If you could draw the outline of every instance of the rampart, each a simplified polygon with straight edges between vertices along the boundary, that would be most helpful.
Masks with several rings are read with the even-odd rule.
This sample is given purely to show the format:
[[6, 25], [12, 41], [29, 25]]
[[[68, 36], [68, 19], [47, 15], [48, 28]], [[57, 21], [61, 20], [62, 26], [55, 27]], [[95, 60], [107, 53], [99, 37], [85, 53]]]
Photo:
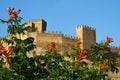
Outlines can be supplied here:
[[75, 41], [76, 41], [76, 38], [72, 37], [73, 36], [68, 36], [64, 35], [60, 32], [52, 32], [54, 31], [51, 32], [37, 33], [37, 44], [35, 44], [39, 47], [43, 47], [42, 48], [46, 49], [46, 45], [50, 42], [55, 42], [56, 44], [56, 48], [58, 52], [63, 53], [67, 52], [67, 51], [71, 50], [72, 46], [73, 46]]
[[79, 25], [81, 26], [77, 26], [76, 29], [76, 37], [82, 41], [82, 47], [80, 48], [85, 49], [89, 49], [92, 44], [96, 43], [96, 29], [85, 25]]
[[115, 46], [110, 46], [110, 50], [113, 52], [120, 54], [120, 48]]
[[[50, 42], [55, 42], [56, 44], [56, 48], [58, 52], [62, 53], [69, 52], [74, 45], [74, 43], [76, 40], [80, 40], [82, 42], [81, 47], [81, 49], [89, 49], [92, 44], [96, 43], [96, 29], [86, 25], [80, 25], [76, 27], [76, 37], [71, 36], [60, 33], [62, 32], [46, 31], [47, 22], [42, 19], [37, 19], [39, 20], [31, 20], [27, 22], [26, 26], [30, 26], [38, 29], [36, 30], [38, 31], [34, 31], [30, 33], [27, 33], [26, 31], [26, 35], [15, 35], [22, 38], [23, 39], [27, 38], [28, 37], [33, 37], [35, 39], [34, 43], [35, 43], [37, 47], [44, 49], [46, 49], [46, 45]], [[118, 47], [115, 47], [111, 46], [111, 51], [116, 52], [118, 52]], [[6, 37], [6, 38], [10, 37], [10, 35]]]

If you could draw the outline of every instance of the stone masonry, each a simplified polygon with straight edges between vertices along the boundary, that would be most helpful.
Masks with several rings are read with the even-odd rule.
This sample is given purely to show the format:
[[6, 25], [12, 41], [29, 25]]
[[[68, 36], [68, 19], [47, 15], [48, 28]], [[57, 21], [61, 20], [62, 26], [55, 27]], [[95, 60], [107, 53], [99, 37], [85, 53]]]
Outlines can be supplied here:
[[[47, 23], [46, 21], [42, 19], [37, 19], [39, 20], [31, 20], [27, 22], [26, 26], [29, 26], [34, 27], [38, 30], [36, 31], [34, 31], [30, 33], [26, 33], [26, 35], [23, 35], [21, 36], [23, 40], [24, 39], [27, 37], [34, 37], [35, 41], [35, 43], [37, 47], [38, 48], [36, 52], [38, 55], [40, 52], [40, 50], [39, 49], [46, 50], [46, 45], [50, 42], [54, 42], [56, 43], [57, 51], [61, 53], [62, 54], [66, 54], [64, 53], [69, 52], [74, 45], [75, 41], [80, 40], [82, 42], [81, 47], [81, 49], [89, 49], [92, 44], [96, 43], [96, 29], [85, 25], [81, 25], [76, 27], [76, 37], [70, 36], [65, 35], [60, 32], [53, 32], [55, 31], [48, 32], [46, 31]], [[117, 51], [118, 49], [119, 48], [113, 47], [112, 46], [112, 50]], [[38, 53], [37, 52], [38, 50]]]
[[46, 32], [46, 28], [47, 24], [45, 20], [41, 19], [39, 20], [32, 20], [28, 22], [26, 26], [29, 26], [37, 28], [37, 31], [36, 32], [28, 33], [27, 34], [27, 35], [21, 37], [23, 38], [27, 38], [25, 37], [31, 36], [35, 38], [35, 43], [37, 47], [41, 48], [46, 49], [46, 45], [50, 42], [55, 42], [57, 47], [57, 51], [63, 54], [64, 53], [71, 50], [71, 49], [74, 45], [75, 41], [80, 40], [82, 42], [81, 49], [89, 49], [92, 43], [93, 45], [96, 41], [96, 29], [90, 27], [85, 25], [81, 25], [76, 27], [76, 37], [69, 36], [65, 35], [60, 32]]

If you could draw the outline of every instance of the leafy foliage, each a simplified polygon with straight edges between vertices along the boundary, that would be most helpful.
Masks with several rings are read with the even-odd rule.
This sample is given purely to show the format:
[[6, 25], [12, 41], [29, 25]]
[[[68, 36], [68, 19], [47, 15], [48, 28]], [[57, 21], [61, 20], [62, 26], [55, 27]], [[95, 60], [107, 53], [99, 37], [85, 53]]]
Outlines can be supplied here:
[[[109, 71], [116, 72], [117, 74], [118, 70], [118, 66], [120, 66], [119, 61], [120, 63], [120, 58], [117, 54], [113, 56], [114, 53], [110, 50], [109, 45], [112, 41], [113, 42], [112, 38], [107, 37], [107, 39], [105, 42], [97, 43], [91, 46], [91, 48], [88, 52], [88, 50], [81, 50], [80, 47], [81, 42], [79, 41], [76, 42], [74, 47], [72, 48], [73, 50], [74, 51], [65, 56], [62, 55], [57, 53], [55, 49], [56, 49], [56, 45], [54, 42], [50, 42], [47, 46], [48, 49], [44, 55], [35, 56], [31, 57], [28, 57], [27, 54], [28, 53], [37, 47], [35, 46], [34, 42], [34, 38], [32, 37], [28, 37], [25, 39], [21, 39], [21, 35], [25, 35], [26, 31], [27, 32], [35, 31], [36, 29], [29, 26], [26, 26], [25, 28], [26, 23], [21, 24], [23, 19], [17, 15], [19, 14], [21, 10], [16, 11], [15, 12], [13, 7], [13, 9], [9, 8], [8, 13], [10, 17], [8, 20], [4, 20], [0, 19], [1, 22], [7, 24], [8, 26], [8, 32], [10, 36], [8, 38], [4, 38], [0, 39], [0, 64], [0, 80], [101, 80], [101, 79], [105, 80], [106, 73]], [[7, 46], [12, 48], [14, 50], [7, 50], [2, 43], [2, 42], [7, 44]], [[67, 60], [64, 58], [66, 57], [70, 58]], [[7, 54], [9, 54], [9, 56], [4, 56]]]

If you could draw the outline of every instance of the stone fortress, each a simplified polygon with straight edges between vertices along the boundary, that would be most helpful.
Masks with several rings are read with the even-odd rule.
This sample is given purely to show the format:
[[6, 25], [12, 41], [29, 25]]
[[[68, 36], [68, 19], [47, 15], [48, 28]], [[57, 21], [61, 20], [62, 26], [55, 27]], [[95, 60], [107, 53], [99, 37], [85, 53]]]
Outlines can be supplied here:
[[[60, 32], [46, 32], [47, 23], [46, 21], [42, 19], [37, 19], [39, 20], [31, 20], [27, 22], [26, 26], [30, 26], [36, 28], [37, 30], [38, 31], [34, 31], [30, 33], [26, 33], [26, 35], [23, 35], [21, 36], [23, 40], [24, 39], [27, 37], [34, 37], [35, 41], [35, 43], [37, 47], [36, 53], [39, 54], [37, 53], [42, 53], [43, 50], [43, 53], [46, 49], [46, 45], [51, 42], [55, 42], [56, 44], [56, 48], [57, 52], [61, 52], [59, 53], [63, 54], [70, 51], [71, 49], [74, 45], [75, 41], [80, 40], [82, 42], [81, 47], [81, 49], [89, 49], [92, 44], [96, 43], [96, 29], [85, 25], [81, 25], [76, 27], [76, 37], [68, 36], [65, 35]], [[112, 51], [116, 51], [119, 49], [116, 47], [111, 47]]]
[[71, 49], [74, 45], [75, 41], [79, 40], [83, 43], [81, 45], [81, 49], [89, 49], [92, 43], [93, 45], [96, 41], [96, 30], [97, 29], [93, 28], [83, 25], [77, 26], [76, 29], [76, 37], [69, 36], [65, 35], [60, 32], [46, 32], [46, 28], [47, 24], [45, 20], [41, 19], [42, 20], [32, 20], [28, 22], [26, 26], [29, 26], [37, 28], [37, 31], [31, 33], [27, 33], [27, 35], [26, 35], [21, 37], [24, 38], [25, 38], [25, 36], [31, 36], [35, 38], [35, 42], [36, 46], [42, 48], [42, 49], [46, 49], [46, 45], [50, 42], [55, 42], [56, 44], [56, 48], [58, 52], [63, 53], [67, 52], [67, 51], [71, 50]]

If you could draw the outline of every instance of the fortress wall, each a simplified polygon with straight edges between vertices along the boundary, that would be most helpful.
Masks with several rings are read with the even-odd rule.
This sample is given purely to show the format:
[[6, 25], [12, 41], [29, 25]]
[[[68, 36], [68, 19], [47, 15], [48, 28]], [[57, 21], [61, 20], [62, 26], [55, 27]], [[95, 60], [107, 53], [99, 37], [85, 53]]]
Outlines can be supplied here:
[[29, 26], [37, 28], [37, 32], [43, 33], [42, 32], [46, 31], [47, 22], [45, 20], [41, 19], [36, 19], [38, 20], [31, 20], [27, 22], [26, 26]]
[[84, 25], [80, 25], [82, 26], [79, 26], [76, 28], [77, 32], [77, 37], [81, 40], [83, 44], [82, 45], [82, 49], [89, 49], [91, 45], [95, 43], [96, 41], [96, 29], [95, 28], [91, 28], [91, 27]]
[[53, 42], [57, 43], [56, 44], [56, 50], [59, 52], [63, 51], [61, 50], [62, 48], [62, 34], [61, 33], [57, 34], [51, 33], [38, 33], [37, 36], [37, 41], [36, 46], [40, 47], [44, 49], [48, 48], [46, 47], [48, 43]]
[[[39, 36], [37, 38], [45, 42], [48, 42], [49, 43], [49, 42], [62, 43], [62, 36], [64, 35], [61, 32], [53, 32], [53, 31], [52, 32], [39, 33], [37, 34]], [[42, 37], [40, 38], [40, 37]], [[43, 38], [41, 39], [41, 38]]]
[[110, 47], [111, 51], [116, 53], [120, 54], [119, 49], [119, 47], [111, 46]]
[[[29, 37], [33, 37], [34, 39], [34, 43], [36, 43], [37, 36], [36, 38], [37, 34], [37, 32], [32, 32], [30, 33], [25, 33], [24, 35], [20, 35], [21, 39], [25, 39]], [[17, 35], [18, 37], [20, 36], [18, 35]]]
[[70, 36], [68, 36], [64, 35], [62, 38], [63, 43], [62, 46], [62, 50], [64, 55], [66, 52], [71, 52], [72, 51], [72, 47], [73, 47], [76, 40], [74, 37]]
[[69, 51], [69, 53], [71, 49], [72, 51], [72, 46], [74, 46], [74, 42], [76, 41], [76, 38], [71, 36], [64, 35], [60, 32], [52, 32], [54, 31], [51, 32], [39, 33], [38, 32], [36, 37], [37, 39], [36, 45], [39, 47], [42, 47], [44, 49], [48, 48], [46, 47], [48, 43], [53, 42], [57, 43], [56, 44], [56, 50], [61, 53], [64, 54], [64, 52]]
[[84, 43], [83, 47], [89, 49], [92, 43], [93, 45], [96, 41], [95, 40], [95, 35], [94, 37], [95, 31], [94, 30], [89, 28], [83, 27], [83, 45]]

